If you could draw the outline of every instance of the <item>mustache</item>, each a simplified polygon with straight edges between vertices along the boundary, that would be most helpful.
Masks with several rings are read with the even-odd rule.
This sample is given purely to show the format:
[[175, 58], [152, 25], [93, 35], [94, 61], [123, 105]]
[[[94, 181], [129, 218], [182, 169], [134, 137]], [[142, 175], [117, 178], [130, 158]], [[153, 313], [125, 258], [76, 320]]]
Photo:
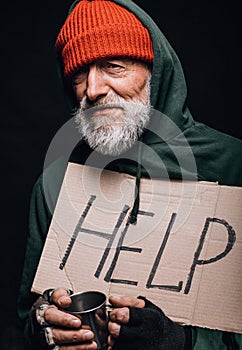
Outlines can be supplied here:
[[80, 106], [79, 106], [82, 111], [87, 111], [85, 110], [92, 109], [94, 112], [96, 108], [98, 110], [104, 109], [113, 108], [123, 108], [123, 107], [126, 103], [126, 101], [120, 97], [116, 96], [110, 97], [103, 97], [96, 100], [92, 101], [86, 96], [84, 96], [84, 97], [80, 103]]
[[113, 109], [125, 110], [126, 102], [127, 101], [121, 101], [120, 98], [116, 97], [112, 97], [114, 98], [106, 97], [95, 101], [91, 101], [86, 97], [84, 97], [80, 104], [79, 110], [82, 113], [88, 118], [92, 117], [95, 112], [104, 110]]
[[[105, 105], [100, 105], [93, 107], [91, 107], [81, 111], [81, 113], [87, 117], [87, 118], [92, 117], [95, 113], [96, 111], [100, 111], [104, 110], [107, 111], [108, 109], [112, 110], [114, 108], [122, 110], [124, 110], [124, 108], [118, 104], [103, 104]], [[110, 120], [110, 117], [109, 118]]]

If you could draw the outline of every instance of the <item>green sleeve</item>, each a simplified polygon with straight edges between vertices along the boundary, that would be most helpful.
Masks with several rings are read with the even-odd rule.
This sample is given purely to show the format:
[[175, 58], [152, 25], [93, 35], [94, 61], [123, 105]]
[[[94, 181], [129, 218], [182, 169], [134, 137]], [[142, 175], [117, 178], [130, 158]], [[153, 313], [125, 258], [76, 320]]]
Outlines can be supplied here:
[[232, 333], [216, 330], [206, 329], [208, 328], [192, 327], [192, 341], [193, 345], [192, 349], [195, 350], [242, 350], [242, 334]]
[[237, 334], [233, 335], [235, 336], [235, 344], [237, 345], [237, 349], [235, 346], [234, 349], [242, 350], [242, 334], [235, 333]]
[[23, 324], [27, 341], [30, 340], [29, 324], [28, 323], [28, 314], [33, 304], [37, 300], [38, 295], [31, 292], [31, 288], [48, 231], [54, 209], [56, 204], [66, 168], [67, 163], [65, 158], [62, 157], [50, 164], [43, 172], [34, 186], [31, 197], [29, 212], [29, 233], [26, 248], [25, 259], [19, 293], [18, 299], [17, 312], [19, 317]]
[[31, 307], [37, 298], [39, 296], [31, 292], [31, 288], [42, 250], [48, 230], [51, 219], [51, 214], [46, 203], [42, 183], [42, 175], [35, 185], [33, 189], [30, 203], [29, 220], [29, 232], [26, 249], [24, 265], [17, 306], [18, 315], [24, 326], [27, 342], [29, 342], [29, 335], [28, 314]]

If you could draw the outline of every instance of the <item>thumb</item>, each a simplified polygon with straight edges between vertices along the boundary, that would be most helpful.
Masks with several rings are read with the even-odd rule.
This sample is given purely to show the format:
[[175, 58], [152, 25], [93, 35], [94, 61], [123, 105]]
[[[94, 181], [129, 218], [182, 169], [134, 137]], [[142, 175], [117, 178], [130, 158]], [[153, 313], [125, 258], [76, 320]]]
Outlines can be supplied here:
[[62, 288], [58, 288], [54, 290], [51, 296], [51, 298], [54, 304], [58, 306], [64, 308], [62, 307], [67, 307], [71, 304], [70, 291], [67, 289]]

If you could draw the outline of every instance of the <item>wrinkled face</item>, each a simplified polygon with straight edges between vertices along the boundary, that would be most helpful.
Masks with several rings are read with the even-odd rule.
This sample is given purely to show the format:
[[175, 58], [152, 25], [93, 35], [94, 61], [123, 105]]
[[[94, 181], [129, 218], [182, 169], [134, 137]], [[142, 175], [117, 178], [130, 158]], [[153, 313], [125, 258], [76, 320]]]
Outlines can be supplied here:
[[151, 74], [145, 63], [130, 59], [113, 58], [111, 59], [102, 59], [84, 67], [73, 79], [73, 87], [79, 106], [76, 111], [75, 118], [80, 132], [90, 147], [103, 154], [114, 155], [119, 155], [134, 145], [140, 135], [143, 131], [149, 120], [150, 108], [150, 84]]

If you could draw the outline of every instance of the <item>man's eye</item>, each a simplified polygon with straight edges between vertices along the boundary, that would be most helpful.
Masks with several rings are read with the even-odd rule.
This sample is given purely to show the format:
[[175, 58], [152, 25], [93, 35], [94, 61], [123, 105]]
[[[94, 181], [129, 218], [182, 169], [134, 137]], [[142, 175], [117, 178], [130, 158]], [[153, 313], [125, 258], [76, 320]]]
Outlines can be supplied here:
[[87, 76], [87, 72], [82, 72], [84, 73], [78, 73], [72, 80], [72, 85], [76, 86], [77, 85], [81, 84], [86, 78]]
[[119, 68], [120, 66], [116, 64], [110, 63], [108, 63], [107, 66], [109, 68]]
[[116, 63], [108, 62], [106, 65], [106, 69], [108, 69], [114, 71], [121, 71], [125, 69], [125, 67], [121, 65]]
[[74, 86], [79, 84], [83, 82], [86, 78], [88, 73], [88, 66], [84, 66], [82, 67], [81, 67], [73, 77], [72, 82], [72, 83]]

